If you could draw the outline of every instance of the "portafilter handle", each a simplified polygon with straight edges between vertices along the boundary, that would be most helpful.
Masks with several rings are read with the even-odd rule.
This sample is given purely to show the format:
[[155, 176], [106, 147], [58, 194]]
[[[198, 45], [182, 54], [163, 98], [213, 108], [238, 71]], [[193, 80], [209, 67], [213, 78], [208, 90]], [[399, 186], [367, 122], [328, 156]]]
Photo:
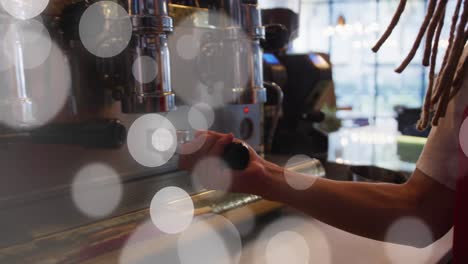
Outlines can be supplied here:
[[242, 143], [232, 142], [225, 147], [224, 152], [222, 156], [222, 159], [230, 169], [235, 170], [243, 170], [247, 168], [250, 161], [250, 153], [248, 148], [249, 147]]
[[[232, 142], [226, 146], [223, 153], [221, 157], [227, 167], [233, 170], [243, 170], [247, 168], [250, 161], [250, 155], [249, 148], [245, 144], [236, 142]], [[177, 133], [178, 143], [181, 144], [189, 143], [192, 139], [191, 134], [188, 130], [178, 130]]]

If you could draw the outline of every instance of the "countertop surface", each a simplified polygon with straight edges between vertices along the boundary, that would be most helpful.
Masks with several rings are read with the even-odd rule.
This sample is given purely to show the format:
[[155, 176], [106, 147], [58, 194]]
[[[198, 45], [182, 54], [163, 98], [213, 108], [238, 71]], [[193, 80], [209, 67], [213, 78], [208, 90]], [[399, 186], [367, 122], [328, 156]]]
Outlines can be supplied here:
[[[188, 250], [193, 253], [194, 260], [201, 255], [208, 263], [236, 263], [224, 258], [217, 262], [208, 262], [221, 256], [215, 249], [224, 243], [230, 253], [239, 257], [239, 263], [265, 263], [270, 264], [283, 263], [436, 263], [450, 250], [452, 238], [452, 231], [431, 246], [421, 249], [411, 247], [380, 242], [357, 236], [337, 229], [288, 208], [283, 209], [274, 213], [265, 220], [260, 221], [255, 217], [250, 206], [244, 206], [233, 211], [241, 211], [244, 216], [244, 220], [233, 223], [242, 234], [242, 246], [236, 253], [228, 246], [235, 244], [224, 232], [216, 232], [211, 236], [197, 236], [192, 246], [181, 249], [176, 236], [172, 239], [164, 239], [164, 253], [155, 253], [156, 248], [161, 247], [161, 243], [157, 242], [154, 247], [147, 243], [134, 249], [129, 246], [131, 240], [141, 232], [144, 223], [138, 224], [127, 231], [131, 234], [129, 238], [117, 240], [124, 244], [121, 250], [113, 251], [98, 258], [94, 258], [85, 263], [134, 263], [124, 261], [125, 252], [142, 257], [142, 254], [149, 253], [141, 263], [155, 263], [145, 261], [168, 258], [177, 262], [164, 262], [185, 264], [194, 262], [184, 262], [180, 260], [181, 250]], [[383, 126], [371, 126], [359, 128], [346, 128], [331, 134], [329, 147], [328, 164], [324, 164], [327, 170], [328, 178], [345, 180], [350, 167], [362, 165], [383, 168], [396, 172], [411, 173], [415, 167], [415, 163], [402, 161], [398, 153], [397, 139], [399, 134], [393, 129]], [[413, 221], [414, 225], [407, 232], [428, 232], [427, 228], [421, 223], [414, 219], [402, 219], [402, 221]], [[285, 164], [292, 157], [272, 155], [266, 158], [276, 163]], [[151, 240], [152, 234], [145, 231], [138, 243]], [[348, 216], [343, 212], [343, 218]], [[162, 241], [155, 236], [156, 241]], [[246, 225], [250, 230], [246, 231]], [[116, 232], [120, 230], [113, 228]], [[202, 225], [202, 229], [207, 226]]]
[[390, 120], [389, 124], [380, 124], [372, 126], [348, 128], [343, 128], [329, 135], [329, 142], [328, 161], [333, 162], [350, 165], [362, 165], [373, 166], [388, 169], [393, 171], [411, 173], [416, 167], [415, 162], [403, 160], [398, 153], [398, 139], [400, 134]]

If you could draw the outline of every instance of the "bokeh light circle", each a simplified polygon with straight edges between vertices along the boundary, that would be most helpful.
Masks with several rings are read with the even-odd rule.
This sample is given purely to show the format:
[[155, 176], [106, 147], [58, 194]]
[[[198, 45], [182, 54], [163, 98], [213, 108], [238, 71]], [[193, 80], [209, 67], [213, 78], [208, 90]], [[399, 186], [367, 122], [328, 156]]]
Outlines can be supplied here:
[[120, 201], [122, 196], [122, 185], [117, 172], [106, 164], [94, 163], [85, 166], [79, 170], [74, 179], [72, 185], [72, 195], [75, 205], [85, 214], [91, 217], [103, 217], [109, 215], [116, 208]]
[[[299, 169], [294, 172], [290, 169], [286, 169], [284, 172], [285, 179], [289, 186], [296, 190], [305, 190], [309, 188], [314, 184], [317, 179], [317, 175], [314, 175], [313, 171], [309, 172], [302, 171]], [[287, 168], [293, 168], [309, 162], [313, 161], [313, 159], [306, 155], [295, 155], [288, 160], [285, 166]]]
[[190, 108], [188, 115], [189, 122], [194, 129], [201, 130], [207, 130], [213, 125], [215, 118], [215, 114], [213, 109], [210, 105], [203, 103], [198, 103]]
[[[177, 251], [177, 241], [178, 235], [164, 234], [157, 228], [155, 226], [151, 220], [148, 220], [139, 225], [126, 241], [120, 253], [118, 264], [151, 264], [158, 263], [165, 264], [180, 263]], [[170, 245], [165, 247], [164, 245]]]
[[177, 153], [184, 155], [194, 154], [196, 152], [202, 148], [205, 143], [207, 138], [207, 135], [208, 134], [204, 133], [199, 135], [195, 138], [188, 142], [183, 144], [178, 145]]
[[191, 226], [184, 232], [180, 236], [178, 240], [178, 253], [181, 264], [199, 264], [203, 263], [224, 264], [236, 264], [240, 261], [242, 246], [240, 235], [234, 225], [227, 219], [219, 215], [206, 215], [195, 218]]
[[198, 130], [208, 130], [209, 126], [208, 127], [208, 122], [205, 116], [201, 111], [194, 107], [191, 107], [188, 113], [188, 119], [189, 123], [193, 129]]
[[256, 215], [250, 207], [246, 206], [235, 209], [236, 210], [231, 210], [223, 214], [229, 219], [234, 219], [238, 218], [235, 216], [240, 216], [242, 220], [243, 221], [237, 221], [233, 223], [236, 227], [239, 232], [242, 236], [247, 236], [253, 232], [255, 228], [256, 224]]
[[200, 38], [197, 36], [193, 34], [187, 34], [180, 36], [177, 41], [176, 48], [177, 54], [182, 58], [186, 60], [191, 60], [193, 59], [199, 54], [200, 50]]
[[468, 118], [465, 118], [460, 128], [459, 135], [459, 140], [461, 148], [464, 154], [468, 157]]
[[[192, 126], [193, 123], [196, 126], [205, 126], [207, 130], [205, 118], [199, 114], [202, 114], [198, 111], [195, 112], [196, 119], [189, 121], [189, 114], [191, 111], [191, 107], [184, 105], [181, 106], [178, 106], [176, 110], [167, 113], [166, 117], [174, 126], [178, 130], [184, 131], [189, 134], [193, 137], [195, 133], [195, 130]], [[180, 154], [192, 154], [199, 150], [204, 144], [206, 140], [206, 135], [201, 135], [197, 140], [193, 140], [188, 143], [190, 144], [184, 144], [179, 146], [176, 151]]]
[[46, 61], [50, 54], [52, 46], [52, 41], [49, 33], [42, 23], [37, 20], [29, 20], [25, 21], [15, 21], [14, 23], [10, 24], [3, 39], [3, 53], [7, 56], [9, 61], [19, 67], [26, 69], [30, 69], [35, 68], [41, 65]]
[[[8, 69], [11, 68], [12, 64], [12, 63], [8, 55], [6, 55], [5, 50], [3, 46], [4, 46], [2, 41], [0, 41], [0, 72]], [[1, 30], [2, 25], [0, 25], [0, 34], [3, 35], [4, 35], [2, 28]]]
[[33, 68], [27, 69], [17, 62], [8, 69], [0, 72], [0, 78], [3, 82], [2, 90], [0, 89], [0, 122], [14, 128], [29, 129], [44, 125], [51, 120], [61, 111], [65, 104], [69, 95], [71, 86], [71, 73], [68, 60], [56, 44], [52, 43], [51, 49], [45, 61], [41, 64]]
[[225, 162], [218, 157], [205, 157], [198, 161], [198, 162], [193, 169], [191, 176], [192, 176], [192, 181], [194, 186], [203, 189], [211, 189], [221, 191], [227, 191], [230, 189], [233, 180], [232, 175], [232, 170], [229, 169]]
[[[194, 14], [187, 19], [178, 23], [169, 38], [169, 44], [175, 52], [171, 58], [171, 68], [181, 77], [172, 79], [172, 87], [180, 102], [190, 106], [199, 103], [204, 103], [216, 109], [237, 100], [244, 90], [250, 86], [250, 82], [253, 78], [250, 70], [252, 63], [252, 45], [251, 41], [244, 31], [235, 29], [211, 31], [207, 34], [194, 33], [192, 29], [194, 17], [203, 19], [205, 14]], [[227, 24], [237, 23], [221, 12], [211, 12], [209, 22], [214, 25], [213, 21], [222, 21]]]
[[[432, 232], [428, 225], [418, 218], [412, 217], [402, 217], [390, 225], [386, 232], [385, 241], [399, 244], [402, 243], [416, 243], [420, 245], [429, 245], [435, 240]], [[429, 251], [426, 252], [421, 250], [417, 251], [400, 251], [396, 254], [391, 243], [387, 243], [384, 247], [386, 255], [391, 262], [392, 263], [400, 263], [404, 259], [419, 259], [417, 263], [424, 263], [431, 258], [433, 252]]]
[[[12, 65], [11, 56], [12, 55], [8, 53], [12, 51], [7, 49], [5, 45], [6, 44], [4, 38], [0, 39], [0, 72], [9, 69]], [[12, 19], [9, 15], [3, 14], [1, 12], [1, 4], [0, 7], [0, 34], [1, 36], [5, 36], [9, 30], [11, 24], [15, 22], [13, 18]], [[12, 45], [8, 45], [6, 46], [10, 46]]]
[[35, 17], [41, 14], [45, 9], [49, 3], [49, 0], [0, 0], [1, 5], [9, 14], [18, 19], [25, 20]]
[[175, 234], [183, 231], [191, 224], [194, 214], [194, 207], [193, 202], [189, 194], [182, 189], [175, 187], [166, 187], [156, 193], [151, 202], [150, 209], [150, 213], [152, 221], [157, 228], [162, 231], [169, 234]]
[[165, 117], [179, 130], [186, 130], [192, 132], [194, 130], [189, 121], [189, 113], [191, 109], [190, 107], [185, 105], [180, 105], [182, 106], [178, 106], [176, 110], [167, 113]]
[[309, 254], [310, 254], [307, 242], [301, 235], [295, 232], [291, 231], [282, 231], [277, 234], [269, 240], [266, 249], [266, 260], [267, 264], [279, 264], [288, 263], [305, 264], [309, 263]]
[[132, 68], [132, 72], [135, 79], [139, 82], [144, 84], [149, 83], [155, 80], [158, 74], [158, 66], [155, 60], [152, 58], [148, 56], [139, 56], [134, 62]]
[[172, 133], [167, 129], [165, 128], [159, 128], [152, 134], [151, 139], [152, 144], [155, 149], [162, 152], [167, 151], [176, 143]]
[[[128, 131], [127, 140], [127, 147], [132, 157], [140, 164], [147, 167], [157, 167], [166, 164], [173, 156], [177, 147], [176, 137], [177, 139], [176, 131], [171, 122], [164, 117], [158, 114], [146, 114], [135, 120]], [[161, 136], [161, 138], [155, 138], [155, 136]], [[171, 135], [169, 137], [167, 132]]]
[[195, 218], [190, 226], [184, 232], [177, 234], [164, 234], [150, 221], [146, 221], [135, 230], [126, 241], [119, 258], [119, 264], [151, 264], [155, 263], [170, 264], [174, 263], [185, 264], [199, 264], [203, 263], [224, 264], [238, 264], [240, 259], [242, 246], [240, 236], [236, 229], [230, 221], [223, 217], [218, 215], [203, 215]]
[[316, 220], [310, 218], [299, 216], [283, 216], [265, 227], [255, 241], [255, 247], [249, 263], [265, 263], [269, 264], [280, 263], [315, 263], [328, 264], [332, 263], [331, 247], [325, 233], [322, 228]]
[[225, 105], [230, 103], [232, 98], [229, 93], [228, 89], [232, 89], [226, 85], [223, 80], [219, 80], [214, 82], [208, 86], [200, 82], [195, 85], [195, 90], [197, 93], [195, 96], [196, 100], [192, 100], [193, 104], [200, 103], [204, 103], [209, 105], [214, 108], [220, 108], [225, 106]]
[[98, 57], [107, 58], [115, 56], [121, 53], [128, 45], [132, 36], [132, 24], [129, 16], [125, 9], [117, 3], [109, 1], [99, 1], [88, 7], [83, 14], [79, 23], [79, 32], [80, 38], [83, 44], [88, 51]]

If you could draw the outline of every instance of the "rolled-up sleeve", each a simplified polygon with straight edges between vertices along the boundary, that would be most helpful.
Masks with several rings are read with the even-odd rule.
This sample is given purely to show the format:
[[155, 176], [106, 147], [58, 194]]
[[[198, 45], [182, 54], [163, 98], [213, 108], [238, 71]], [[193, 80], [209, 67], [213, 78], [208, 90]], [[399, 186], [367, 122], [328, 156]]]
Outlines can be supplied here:
[[465, 172], [460, 172], [459, 167], [459, 152], [460, 148], [459, 144], [460, 132], [464, 110], [468, 105], [468, 84], [466, 76], [462, 88], [456, 97], [449, 104], [445, 117], [440, 119], [438, 127], [433, 127], [423, 151], [417, 163], [417, 168], [430, 177], [439, 182], [454, 190], [456, 185], [456, 180], [458, 175]]

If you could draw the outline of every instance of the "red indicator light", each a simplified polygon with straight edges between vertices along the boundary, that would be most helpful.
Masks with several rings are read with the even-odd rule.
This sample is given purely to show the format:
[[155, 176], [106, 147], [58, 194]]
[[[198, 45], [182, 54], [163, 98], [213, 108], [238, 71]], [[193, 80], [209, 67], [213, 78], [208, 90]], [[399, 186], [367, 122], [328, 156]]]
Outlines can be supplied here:
[[244, 113], [247, 114], [250, 112], [249, 108], [248, 107], [244, 107], [243, 110]]

